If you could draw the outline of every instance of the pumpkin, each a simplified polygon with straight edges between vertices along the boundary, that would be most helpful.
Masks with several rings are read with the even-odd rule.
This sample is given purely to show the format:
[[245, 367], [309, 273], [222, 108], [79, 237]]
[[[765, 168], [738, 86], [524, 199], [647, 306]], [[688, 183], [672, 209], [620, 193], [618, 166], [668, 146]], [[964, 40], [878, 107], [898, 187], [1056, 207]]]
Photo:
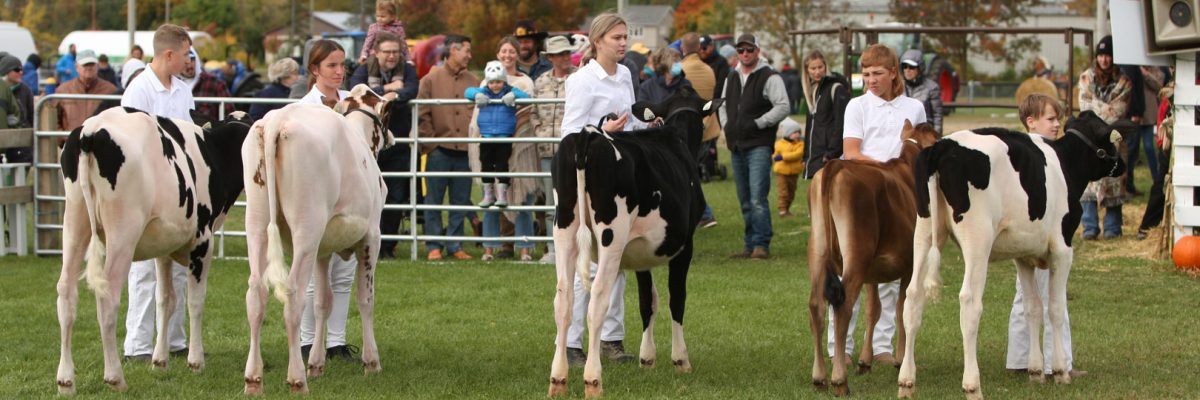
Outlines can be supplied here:
[[1200, 236], [1185, 236], [1175, 243], [1172, 254], [1172, 258], [1177, 269], [1185, 271], [1188, 270], [1200, 270]]

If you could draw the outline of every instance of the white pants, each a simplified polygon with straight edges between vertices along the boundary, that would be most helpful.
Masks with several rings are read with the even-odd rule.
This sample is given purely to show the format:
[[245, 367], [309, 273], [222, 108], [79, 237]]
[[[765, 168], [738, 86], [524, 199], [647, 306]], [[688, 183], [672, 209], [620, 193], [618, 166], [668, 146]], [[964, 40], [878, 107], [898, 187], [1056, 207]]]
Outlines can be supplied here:
[[[1008, 347], [1006, 369], [1027, 369], [1029, 350], [1028, 327], [1024, 310], [1022, 288], [1018, 277], [1016, 290], [1010, 315], [1008, 334]], [[1048, 300], [1049, 270], [1041, 269], [1035, 269], [1034, 274], [1036, 287], [1043, 301], [1043, 346], [1044, 374], [1052, 373], [1051, 363], [1054, 347], [1050, 335], [1051, 331]], [[1064, 313], [1064, 324], [1063, 331], [1067, 370], [1073, 370], [1073, 349], [1071, 341], [1071, 333], [1068, 313]]]
[[[346, 328], [351, 290], [357, 267], [357, 259], [354, 255], [348, 261], [344, 261], [335, 253], [329, 261], [329, 279], [332, 292], [332, 309], [326, 324], [327, 332], [325, 348], [346, 345]], [[314, 302], [315, 276], [307, 286], [300, 333], [301, 345], [312, 345], [315, 337], [315, 325]]]
[[[896, 313], [896, 307], [900, 286], [900, 280], [878, 285], [881, 307], [881, 316], [875, 327], [872, 343], [873, 355], [885, 353], [893, 353], [892, 341], [896, 327], [895, 319]], [[860, 291], [859, 301], [854, 306], [851, 318], [848, 326], [845, 353], [854, 356], [855, 334], [855, 326], [861, 302], [865, 300], [865, 290]], [[827, 311], [827, 350], [830, 357], [834, 356], [835, 336], [834, 310], [830, 306]]]
[[[153, 352], [156, 328], [155, 324], [157, 312], [156, 299], [157, 282], [156, 271], [156, 264], [154, 260], [132, 262], [128, 278], [128, 308], [126, 316], [126, 334], [124, 344], [124, 355], [129, 356], [149, 355]], [[175, 307], [168, 325], [168, 337], [169, 351], [177, 351], [187, 348], [187, 342], [185, 321], [187, 317], [187, 289], [188, 269], [182, 265], [172, 262], [172, 280], [176, 298]]]
[[[609, 308], [600, 328], [600, 337], [602, 341], [618, 341], [624, 339], [624, 295], [626, 284], [626, 276], [625, 271], [618, 271], [611, 293]], [[585, 320], [587, 315], [590, 296], [590, 291], [585, 291], [581, 284], [580, 276], [576, 274], [574, 282], [574, 300], [571, 323], [567, 335], [567, 347], [580, 349], [584, 348], [582, 341], [585, 329]], [[591, 276], [595, 277], [598, 264], [591, 263]]]

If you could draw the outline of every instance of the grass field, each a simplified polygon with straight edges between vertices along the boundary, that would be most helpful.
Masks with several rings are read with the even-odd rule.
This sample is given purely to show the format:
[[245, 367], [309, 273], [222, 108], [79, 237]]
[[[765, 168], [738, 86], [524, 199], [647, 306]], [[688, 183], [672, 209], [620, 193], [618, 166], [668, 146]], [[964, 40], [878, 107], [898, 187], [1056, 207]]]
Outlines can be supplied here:
[[[387, 261], [378, 269], [376, 323], [384, 372], [364, 377], [358, 364], [331, 361], [325, 376], [310, 381], [311, 398], [544, 398], [553, 348], [552, 299], [555, 273], [550, 265], [512, 263]], [[1200, 361], [1200, 281], [1174, 270], [1169, 262], [1145, 260], [1142, 243], [1133, 240], [1145, 196], [1126, 208], [1126, 239], [1077, 243], [1069, 294], [1076, 367], [1091, 373], [1068, 386], [1030, 385], [1025, 376], [1005, 372], [1006, 327], [1016, 277], [1011, 263], [994, 263], [990, 269], [978, 347], [984, 394], [991, 398], [1038, 399], [1106, 399], [1191, 398], [1200, 396], [1200, 383], [1193, 376]], [[831, 397], [813, 390], [809, 382], [812, 359], [806, 302], [808, 291], [805, 251], [808, 226], [803, 202], [793, 207], [797, 217], [775, 221], [771, 261], [729, 261], [726, 256], [741, 248], [741, 225], [731, 180], [705, 185], [721, 225], [697, 233], [698, 254], [690, 272], [687, 336], [694, 372], [682, 376], [664, 363], [649, 371], [632, 364], [606, 364], [604, 382], [608, 398], [794, 399]], [[244, 260], [218, 260], [211, 275], [205, 320], [206, 370], [193, 375], [181, 358], [172, 358], [168, 372], [156, 372], [144, 363], [126, 363], [128, 394], [112, 394], [101, 381], [102, 368], [93, 294], [82, 289], [74, 343], [79, 398], [235, 398], [241, 395], [248, 340], [244, 304], [247, 270]], [[6, 277], [0, 285], [0, 398], [53, 398], [59, 340], [54, 301], [59, 259], [6, 257], [0, 259]], [[930, 303], [917, 348], [919, 398], [961, 398], [962, 358], [956, 295], [962, 280], [962, 259], [951, 244], [944, 258], [942, 300]], [[279, 302], [273, 301], [264, 326], [265, 389], [269, 398], [285, 397], [285, 341]], [[850, 387], [857, 398], [895, 398], [896, 369], [878, 366], [868, 376], [851, 376]], [[637, 350], [640, 340], [634, 281], [627, 292], [626, 349]], [[669, 358], [669, 331], [666, 314], [658, 316], [658, 359]], [[573, 397], [582, 397], [581, 371], [573, 368], [569, 386]], [[357, 311], [351, 306], [350, 342], [361, 343]], [[655, 280], [666, 297], [665, 269], [659, 269]], [[228, 254], [237, 256], [245, 246], [231, 239]], [[398, 256], [407, 261], [407, 246], [401, 246]], [[1143, 175], [1140, 188], [1150, 188]]]

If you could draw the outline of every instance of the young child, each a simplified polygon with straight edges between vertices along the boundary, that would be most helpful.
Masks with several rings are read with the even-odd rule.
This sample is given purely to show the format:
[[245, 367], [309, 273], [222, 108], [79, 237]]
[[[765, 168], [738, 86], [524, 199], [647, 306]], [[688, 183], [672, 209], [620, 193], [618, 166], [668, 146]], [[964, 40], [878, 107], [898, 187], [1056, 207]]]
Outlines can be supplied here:
[[[468, 88], [463, 95], [468, 99], [474, 99], [479, 110], [477, 122], [481, 138], [514, 137], [517, 125], [515, 102], [516, 98], [530, 98], [528, 94], [508, 84], [505, 67], [498, 61], [489, 61], [485, 68], [485, 86]], [[508, 161], [512, 151], [512, 143], [481, 143], [479, 155], [482, 172], [508, 172]], [[479, 203], [479, 207], [504, 207], [508, 206], [507, 191], [511, 178], [501, 178], [483, 177], [483, 200]], [[487, 105], [490, 99], [501, 99], [505, 104]]]
[[368, 34], [365, 40], [360, 56], [357, 61], [358, 65], [366, 62], [367, 58], [374, 55], [374, 44], [378, 32], [383, 31], [391, 32], [399, 37], [401, 45], [400, 50], [401, 60], [409, 60], [408, 47], [406, 44], [405, 25], [398, 19], [399, 11], [399, 7], [398, 0], [378, 0], [376, 4], [376, 22], [370, 25], [368, 29]]
[[773, 162], [773, 170], [778, 178], [779, 217], [784, 218], [792, 216], [790, 212], [790, 207], [795, 197], [799, 175], [804, 171], [803, 157], [804, 149], [804, 141], [802, 135], [803, 129], [801, 125], [787, 117], [780, 125], [780, 129], [784, 134], [783, 138], [777, 140], [774, 146]]
[[[1063, 106], [1056, 98], [1035, 92], [1025, 98], [1019, 106], [1019, 116], [1028, 133], [1032, 135], [1039, 135], [1048, 140], [1055, 140], [1059, 134], [1063, 112]], [[1018, 280], [1010, 316], [1006, 369], [1025, 374], [1028, 365], [1029, 343], [1021, 284]], [[1044, 309], [1043, 353], [1048, 355], [1053, 353], [1053, 342], [1050, 336], [1050, 327], [1048, 292], [1049, 269], [1035, 269], [1034, 278]], [[1068, 372], [1073, 379], [1085, 375], [1087, 371], [1073, 370], [1073, 360], [1069, 316], [1064, 314], [1064, 343]], [[1050, 373], [1051, 356], [1044, 358], [1046, 374]]]

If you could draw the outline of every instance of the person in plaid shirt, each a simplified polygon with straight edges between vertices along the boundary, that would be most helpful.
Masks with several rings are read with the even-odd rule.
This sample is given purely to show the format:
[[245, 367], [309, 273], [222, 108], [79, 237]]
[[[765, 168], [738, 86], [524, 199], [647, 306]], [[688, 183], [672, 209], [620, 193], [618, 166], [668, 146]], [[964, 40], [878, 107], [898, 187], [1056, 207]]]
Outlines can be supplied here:
[[363, 64], [368, 58], [374, 54], [374, 45], [379, 31], [384, 31], [389, 32], [398, 36], [401, 44], [400, 51], [401, 51], [400, 58], [403, 60], [410, 60], [409, 56], [404, 23], [398, 19], [398, 4], [393, 0], [379, 0], [376, 5], [376, 22], [369, 26], [367, 35], [360, 55], [357, 61], [358, 64]]
[[[204, 97], [232, 97], [222, 80], [207, 72], [203, 71], [194, 48], [189, 51], [189, 56], [186, 62], [186, 68], [180, 77], [186, 82], [192, 86], [193, 97], [197, 98]], [[192, 118], [195, 124], [202, 126], [206, 123], [220, 121], [219, 104], [196, 102], [195, 107], [192, 111]], [[233, 111], [233, 105], [226, 102], [225, 106], [225, 116]]]

